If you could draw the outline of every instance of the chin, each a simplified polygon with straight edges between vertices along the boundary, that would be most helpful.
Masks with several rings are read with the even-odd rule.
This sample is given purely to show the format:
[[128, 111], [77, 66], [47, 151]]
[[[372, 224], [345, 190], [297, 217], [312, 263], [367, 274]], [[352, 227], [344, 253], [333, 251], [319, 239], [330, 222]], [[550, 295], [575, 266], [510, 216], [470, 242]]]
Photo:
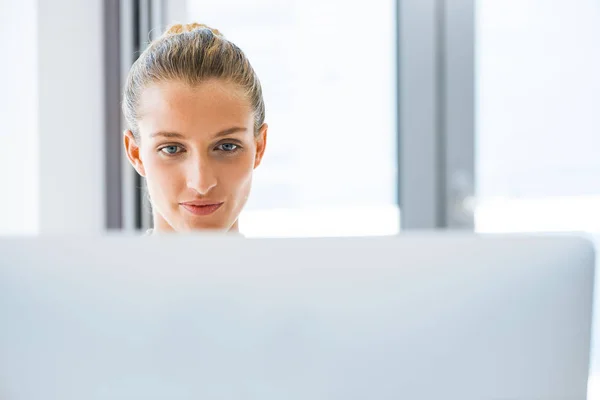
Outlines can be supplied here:
[[183, 224], [186, 231], [206, 231], [225, 232], [229, 230], [227, 224], [216, 222], [211, 222], [187, 221]]

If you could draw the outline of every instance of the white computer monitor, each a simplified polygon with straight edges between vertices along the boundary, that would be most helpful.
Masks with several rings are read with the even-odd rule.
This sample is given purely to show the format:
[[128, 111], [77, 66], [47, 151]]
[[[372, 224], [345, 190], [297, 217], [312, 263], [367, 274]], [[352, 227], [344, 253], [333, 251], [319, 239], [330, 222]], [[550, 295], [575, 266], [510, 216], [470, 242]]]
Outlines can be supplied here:
[[466, 400], [497, 399], [585, 399], [590, 345], [594, 259], [592, 246], [583, 239], [555, 237], [481, 236], [462, 234], [416, 234], [382, 238], [304, 239], [251, 239], [201, 236], [5, 238], [0, 240], [0, 396], [3, 400], [262, 399], [343, 400], [356, 399]]

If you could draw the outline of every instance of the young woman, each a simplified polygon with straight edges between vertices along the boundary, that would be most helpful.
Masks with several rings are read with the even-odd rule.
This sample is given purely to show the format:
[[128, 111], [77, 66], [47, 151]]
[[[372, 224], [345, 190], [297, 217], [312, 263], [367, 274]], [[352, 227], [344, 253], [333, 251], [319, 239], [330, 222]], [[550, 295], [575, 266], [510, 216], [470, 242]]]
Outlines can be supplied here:
[[144, 51], [129, 72], [123, 96], [123, 109], [129, 128], [124, 133], [124, 144], [128, 158], [135, 169], [146, 181], [153, 212], [154, 232], [182, 232], [196, 230], [211, 230], [225, 232], [239, 232], [238, 218], [248, 198], [251, 189], [253, 170], [259, 166], [265, 150], [268, 126], [265, 122], [265, 107], [259, 79], [245, 55], [236, 45], [226, 39], [216, 30], [196, 23], [185, 25], [174, 25]]

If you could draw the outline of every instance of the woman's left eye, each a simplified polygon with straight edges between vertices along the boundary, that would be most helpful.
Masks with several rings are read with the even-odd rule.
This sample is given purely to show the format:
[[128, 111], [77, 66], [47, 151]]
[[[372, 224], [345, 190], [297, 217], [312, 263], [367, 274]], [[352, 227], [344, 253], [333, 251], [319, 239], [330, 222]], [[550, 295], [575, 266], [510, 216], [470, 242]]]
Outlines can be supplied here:
[[238, 145], [231, 143], [224, 143], [217, 146], [218, 149], [225, 152], [233, 152], [239, 149]]

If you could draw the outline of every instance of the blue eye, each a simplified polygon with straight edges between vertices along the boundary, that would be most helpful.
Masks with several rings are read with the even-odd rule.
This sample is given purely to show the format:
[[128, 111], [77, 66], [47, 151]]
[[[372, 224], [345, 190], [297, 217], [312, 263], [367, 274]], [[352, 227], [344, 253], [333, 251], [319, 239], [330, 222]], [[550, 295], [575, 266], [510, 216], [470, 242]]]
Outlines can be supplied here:
[[226, 152], [235, 152], [239, 147], [238, 145], [231, 143], [223, 143], [216, 147], [220, 150]]
[[160, 149], [160, 151], [168, 155], [174, 155], [180, 152], [181, 152], [181, 150], [180, 146], [174, 145], [169, 145], [171, 146], [166, 146]]

